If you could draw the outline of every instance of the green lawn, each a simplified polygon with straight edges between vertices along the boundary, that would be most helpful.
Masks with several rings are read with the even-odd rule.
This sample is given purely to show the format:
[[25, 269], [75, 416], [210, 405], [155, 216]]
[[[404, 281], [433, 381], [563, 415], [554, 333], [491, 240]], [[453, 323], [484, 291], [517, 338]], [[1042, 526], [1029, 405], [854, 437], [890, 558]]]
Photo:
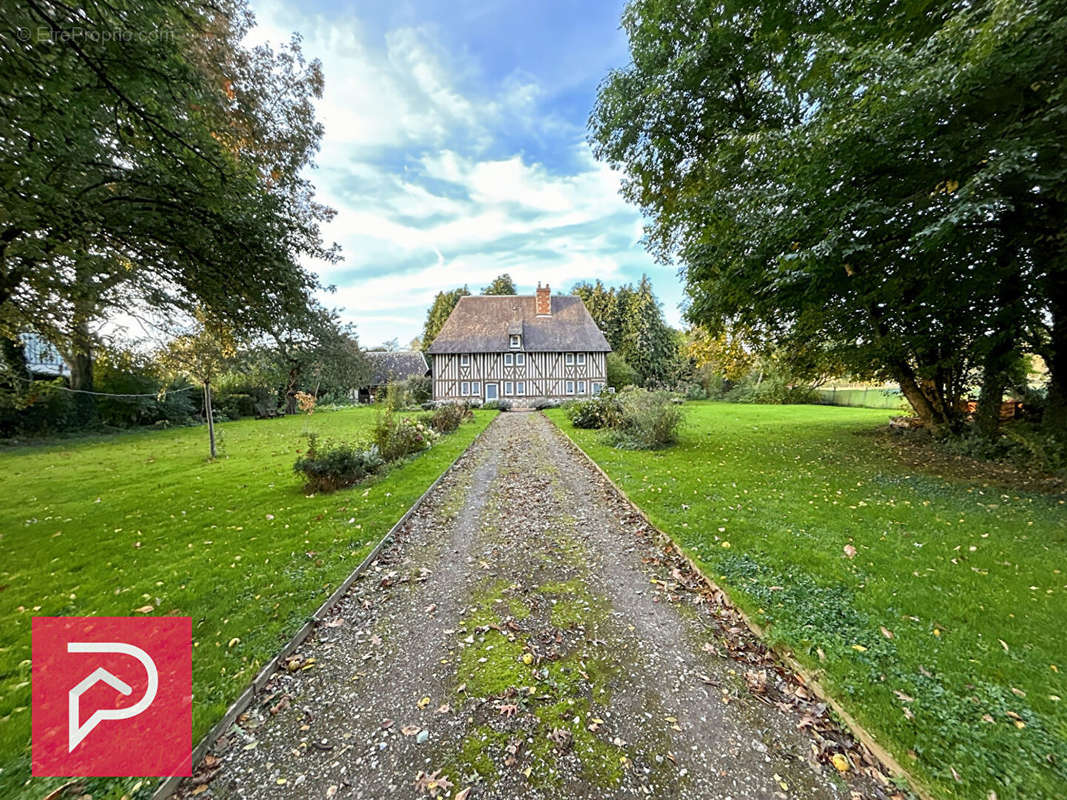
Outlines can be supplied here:
[[[698, 403], [687, 405], [687, 426], [678, 446], [659, 452], [619, 451], [605, 445], [597, 431], [574, 430], [559, 409], [547, 413], [570, 436], [759, 623], [770, 626], [768, 636], [820, 673], [827, 688], [939, 797], [1061, 798], [1067, 795], [1067, 653], [1067, 508], [1062, 497], [1027, 493], [905, 467], [869, 432], [887, 420], [886, 411], [812, 406], [756, 406]], [[843, 551], [848, 544], [858, 551], [850, 560]]]
[[246, 685], [439, 474], [444, 471], [496, 414], [484, 411], [431, 449], [367, 484], [331, 495], [306, 496], [292, 467], [308, 430], [333, 439], [364, 439], [377, 411], [359, 408], [265, 421], [245, 420], [219, 425], [220, 458], [207, 462], [207, 431], [201, 427], [87, 438], [0, 451], [3, 488], [0, 505], [0, 796], [19, 795], [29, 775], [30, 625], [34, 615], [188, 615], [193, 621], [194, 741], [204, 734]]

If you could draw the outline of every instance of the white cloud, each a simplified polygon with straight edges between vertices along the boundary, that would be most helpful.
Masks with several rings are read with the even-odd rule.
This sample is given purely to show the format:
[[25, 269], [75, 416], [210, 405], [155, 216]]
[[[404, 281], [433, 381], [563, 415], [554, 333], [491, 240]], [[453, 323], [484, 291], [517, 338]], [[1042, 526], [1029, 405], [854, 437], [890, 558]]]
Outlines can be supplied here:
[[[323, 228], [327, 238], [341, 243], [345, 259], [340, 265], [312, 265], [338, 289], [324, 300], [357, 324], [362, 341], [371, 344], [396, 337], [405, 343], [420, 331], [426, 308], [438, 291], [467, 283], [474, 292], [505, 270], [527, 290], [544, 280], [561, 289], [584, 279], [629, 280], [642, 254], [636, 243], [641, 215], [618, 196], [619, 176], [593, 159], [579, 129], [545, 109], [545, 91], [530, 75], [503, 75], [495, 84], [479, 76], [476, 66], [440, 48], [430, 30], [417, 27], [396, 28], [374, 38], [356, 16], [298, 16], [276, 0], [256, 4], [259, 24], [250, 41], [286, 42], [292, 30], [301, 31], [305, 54], [322, 60], [327, 84], [317, 111], [326, 131], [314, 176], [321, 200], [337, 210], [337, 217]], [[523, 143], [547, 143], [569, 169], [551, 168], [525, 155]]]

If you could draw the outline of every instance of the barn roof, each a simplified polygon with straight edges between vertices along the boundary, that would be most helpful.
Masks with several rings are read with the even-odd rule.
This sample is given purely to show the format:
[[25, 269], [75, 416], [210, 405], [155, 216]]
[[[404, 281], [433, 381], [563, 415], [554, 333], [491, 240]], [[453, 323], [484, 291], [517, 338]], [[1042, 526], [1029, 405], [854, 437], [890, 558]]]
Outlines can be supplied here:
[[535, 313], [535, 295], [522, 296], [465, 296], [461, 298], [429, 348], [431, 354], [475, 352], [503, 352], [509, 349], [508, 334], [522, 334], [522, 349], [526, 351], [610, 351], [610, 346], [578, 296], [551, 296], [551, 315], [539, 316]]
[[368, 351], [364, 353], [370, 364], [372, 371], [372, 376], [369, 382], [370, 386], [381, 386], [393, 381], [398, 381], [426, 375], [429, 369], [424, 355], [419, 351]]

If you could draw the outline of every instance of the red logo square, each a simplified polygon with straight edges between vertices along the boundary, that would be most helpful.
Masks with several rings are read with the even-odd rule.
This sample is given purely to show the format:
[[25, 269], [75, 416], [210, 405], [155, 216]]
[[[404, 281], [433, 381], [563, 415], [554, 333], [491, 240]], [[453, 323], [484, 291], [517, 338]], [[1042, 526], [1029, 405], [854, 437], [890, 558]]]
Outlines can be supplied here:
[[36, 776], [187, 776], [191, 774], [191, 618], [185, 617], [35, 617], [32, 621], [32, 773]]

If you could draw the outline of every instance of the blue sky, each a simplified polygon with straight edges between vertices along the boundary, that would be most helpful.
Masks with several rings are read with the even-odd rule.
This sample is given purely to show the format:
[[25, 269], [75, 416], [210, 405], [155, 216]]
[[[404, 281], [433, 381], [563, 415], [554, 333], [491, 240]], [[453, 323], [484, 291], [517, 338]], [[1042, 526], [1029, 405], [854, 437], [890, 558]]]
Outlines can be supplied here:
[[655, 264], [640, 244], [642, 217], [618, 196], [619, 176], [594, 160], [584, 137], [597, 85], [610, 69], [627, 63], [626, 40], [618, 25], [624, 3], [579, 0], [366, 2], [309, 4], [288, 0], [252, 0], [258, 24], [249, 41], [282, 42], [299, 31], [306, 55], [322, 60], [327, 87], [317, 110], [326, 130], [314, 178], [320, 198], [338, 211], [325, 236], [342, 244], [344, 259], [337, 265], [310, 264], [336, 290], [325, 302], [341, 309], [367, 347], [397, 337], [403, 345], [418, 334], [435, 292], [466, 284], [475, 292], [503, 271], [511, 274], [522, 292], [531, 292], [539, 280], [563, 290], [580, 280], [601, 279], [609, 283], [636, 281], [647, 271], [671, 324], [680, 324], [681, 287], [674, 268]]

